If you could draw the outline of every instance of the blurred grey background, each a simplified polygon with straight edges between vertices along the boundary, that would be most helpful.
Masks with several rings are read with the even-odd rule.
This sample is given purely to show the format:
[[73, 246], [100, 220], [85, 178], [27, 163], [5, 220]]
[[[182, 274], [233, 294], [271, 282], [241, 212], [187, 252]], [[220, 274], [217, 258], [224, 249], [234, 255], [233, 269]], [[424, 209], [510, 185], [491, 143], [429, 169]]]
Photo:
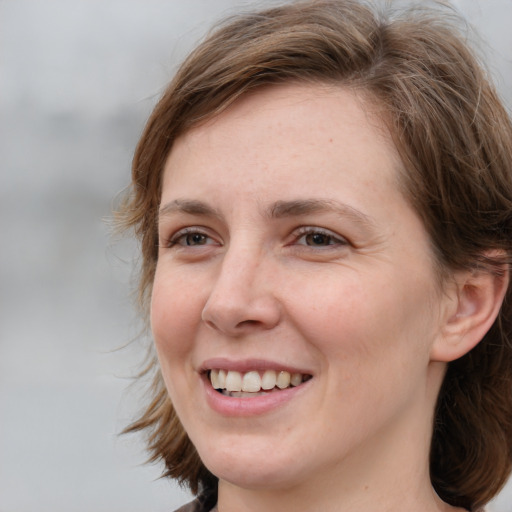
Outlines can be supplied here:
[[[158, 480], [161, 467], [142, 465], [146, 457], [141, 440], [135, 436], [117, 436], [141, 404], [136, 389], [129, 386], [144, 352], [144, 339], [129, 344], [140, 328], [130, 302], [132, 242], [112, 240], [105, 220], [110, 214], [113, 197], [128, 183], [131, 154], [147, 116], [178, 63], [216, 19], [256, 3], [248, 0], [0, 0], [0, 235], [0, 512], [170, 511], [190, 498], [170, 482]], [[456, 0], [452, 1], [478, 29], [487, 44], [483, 49], [509, 109], [512, 103], [512, 0]], [[512, 484], [508, 486], [490, 510], [497, 512], [512, 512]]]

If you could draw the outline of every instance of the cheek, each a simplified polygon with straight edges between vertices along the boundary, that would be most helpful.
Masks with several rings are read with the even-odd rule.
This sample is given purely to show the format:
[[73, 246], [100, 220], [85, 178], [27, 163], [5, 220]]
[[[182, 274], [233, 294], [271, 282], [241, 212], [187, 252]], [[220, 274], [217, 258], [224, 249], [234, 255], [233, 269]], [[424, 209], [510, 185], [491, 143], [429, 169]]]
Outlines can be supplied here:
[[175, 273], [161, 271], [157, 270], [154, 282], [151, 301], [151, 328], [156, 351], [162, 376], [172, 402], [177, 413], [181, 416], [186, 405], [180, 397], [189, 396], [190, 390], [189, 378], [192, 366], [189, 360], [194, 346], [194, 337], [201, 314], [201, 309], [196, 290]]
[[[156, 347], [161, 360], [170, 361], [176, 360], [187, 353], [191, 344], [189, 339], [194, 329], [200, 321], [202, 308], [202, 299], [194, 283], [181, 279], [178, 274], [162, 272], [157, 270], [154, 282], [151, 303], [151, 328]], [[160, 357], [165, 354], [165, 358]]]
[[410, 364], [427, 366], [433, 320], [429, 312], [430, 285], [423, 283], [410, 283], [390, 274], [383, 276], [370, 275], [366, 280], [364, 273], [355, 274], [351, 277], [330, 281], [319, 287], [304, 283], [300, 301], [295, 301], [295, 311], [290, 315], [298, 320], [300, 329], [304, 337], [312, 341], [318, 350], [326, 355], [326, 365], [338, 364], [344, 366], [343, 377], [344, 381], [362, 378], [367, 379], [374, 368], [377, 373], [384, 371], [402, 372]]

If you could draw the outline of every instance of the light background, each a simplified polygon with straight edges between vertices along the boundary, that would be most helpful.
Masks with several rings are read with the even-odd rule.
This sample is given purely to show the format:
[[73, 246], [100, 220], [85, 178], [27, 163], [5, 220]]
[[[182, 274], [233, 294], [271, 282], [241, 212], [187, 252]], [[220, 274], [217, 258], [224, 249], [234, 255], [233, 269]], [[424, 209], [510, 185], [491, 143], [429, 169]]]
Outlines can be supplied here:
[[[131, 155], [145, 119], [177, 64], [216, 19], [256, 2], [233, 0], [0, 0], [0, 236], [0, 512], [110, 512], [171, 511], [189, 497], [167, 481], [157, 480], [161, 467], [142, 465], [145, 455], [139, 438], [116, 436], [137, 408], [138, 394], [128, 386], [144, 351], [144, 342], [139, 340], [120, 350], [115, 350], [136, 336], [139, 327], [130, 304], [130, 257], [134, 246], [128, 242], [113, 244], [103, 219], [109, 215], [112, 199], [128, 182]], [[512, 0], [453, 1], [477, 27], [489, 46], [484, 49], [504, 98], [512, 106]], [[512, 512], [512, 483], [491, 508], [495, 512]]]

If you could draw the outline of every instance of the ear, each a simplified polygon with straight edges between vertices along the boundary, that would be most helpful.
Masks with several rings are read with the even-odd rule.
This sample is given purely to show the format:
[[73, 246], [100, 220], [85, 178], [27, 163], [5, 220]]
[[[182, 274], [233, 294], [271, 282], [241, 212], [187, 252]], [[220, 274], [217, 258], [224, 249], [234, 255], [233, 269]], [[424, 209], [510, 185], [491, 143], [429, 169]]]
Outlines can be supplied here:
[[509, 282], [509, 271], [507, 265], [503, 265], [500, 272], [495, 272], [485, 269], [463, 272], [455, 276], [453, 285], [447, 292], [445, 313], [441, 332], [432, 345], [430, 356], [432, 361], [448, 362], [462, 357], [481, 341], [493, 324], [499, 313]]

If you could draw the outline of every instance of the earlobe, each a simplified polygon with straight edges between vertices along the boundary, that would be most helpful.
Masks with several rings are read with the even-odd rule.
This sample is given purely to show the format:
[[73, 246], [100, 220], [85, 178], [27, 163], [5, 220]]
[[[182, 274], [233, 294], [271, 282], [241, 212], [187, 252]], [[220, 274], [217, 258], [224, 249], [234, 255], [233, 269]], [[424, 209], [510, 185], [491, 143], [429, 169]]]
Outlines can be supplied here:
[[431, 360], [446, 362], [452, 361], [463, 356], [479, 343], [491, 327], [498, 315], [509, 283], [509, 271], [505, 264], [500, 273], [487, 270], [468, 271], [456, 276], [453, 288], [449, 294], [447, 312], [440, 334], [433, 344], [431, 351]]

